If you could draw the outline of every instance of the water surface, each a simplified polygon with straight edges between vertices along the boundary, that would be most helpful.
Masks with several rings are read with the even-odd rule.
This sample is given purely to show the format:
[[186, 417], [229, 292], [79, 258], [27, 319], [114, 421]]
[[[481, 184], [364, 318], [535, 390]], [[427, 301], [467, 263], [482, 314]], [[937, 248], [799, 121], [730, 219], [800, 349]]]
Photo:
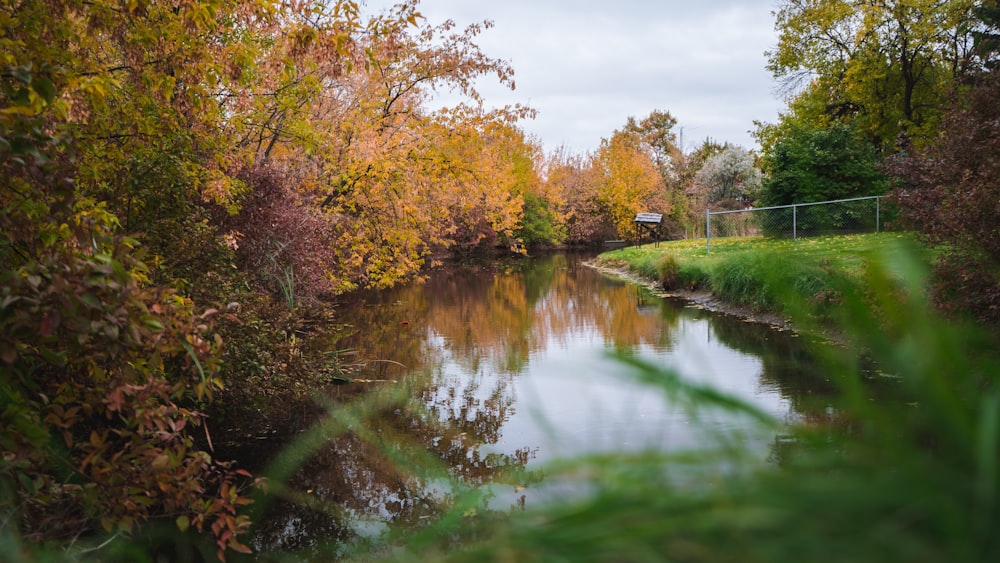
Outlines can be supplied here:
[[[676, 373], [692, 384], [713, 386], [783, 420], [822, 416], [829, 385], [820, 378], [807, 348], [794, 335], [654, 296], [649, 290], [585, 266], [586, 255], [556, 254], [497, 263], [457, 265], [434, 271], [425, 282], [368, 295], [340, 314], [352, 327], [350, 334], [332, 345], [362, 382], [344, 386], [377, 394], [405, 388], [429, 411], [431, 422], [393, 404], [374, 401], [366, 432], [335, 435], [293, 478], [292, 487], [343, 510], [336, 515], [288, 504], [277, 505], [256, 538], [256, 548], [314, 546], [326, 540], [379, 531], [387, 524], [415, 525], [434, 516], [451, 493], [448, 485], [435, 478], [401, 472], [387, 451], [429, 452], [464, 482], [479, 485], [512, 468], [533, 470], [559, 458], [640, 450], [676, 451], [701, 448], [720, 435], [742, 440], [765, 457], [776, 431], [755, 429], [747, 417], [712, 409], [697, 410], [666, 400], [662, 389], [637, 382], [634, 372], [613, 354], [634, 355]], [[540, 483], [527, 483], [498, 491], [490, 506], [530, 504]]]

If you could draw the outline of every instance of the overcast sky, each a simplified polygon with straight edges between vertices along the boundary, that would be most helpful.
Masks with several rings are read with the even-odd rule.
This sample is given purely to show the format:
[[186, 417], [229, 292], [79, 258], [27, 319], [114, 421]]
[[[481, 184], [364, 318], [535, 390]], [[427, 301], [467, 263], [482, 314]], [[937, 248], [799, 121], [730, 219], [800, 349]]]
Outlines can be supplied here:
[[[641, 119], [654, 110], [668, 111], [678, 120], [686, 150], [693, 150], [706, 138], [754, 149], [753, 121], [774, 122], [785, 106], [766, 67], [765, 51], [772, 50], [777, 42], [772, 13], [776, 0], [422, 0], [418, 8], [432, 25], [451, 19], [461, 26], [490, 19], [496, 25], [479, 36], [478, 43], [486, 55], [508, 61], [514, 69], [516, 88], [513, 92], [499, 86], [494, 78], [480, 81], [478, 88], [490, 106], [520, 103], [536, 108], [538, 117], [521, 123], [524, 130], [538, 138], [548, 152], [562, 145], [577, 153], [593, 151], [631, 116]], [[377, 12], [394, 3], [390, 0], [366, 0], [370, 11]]]

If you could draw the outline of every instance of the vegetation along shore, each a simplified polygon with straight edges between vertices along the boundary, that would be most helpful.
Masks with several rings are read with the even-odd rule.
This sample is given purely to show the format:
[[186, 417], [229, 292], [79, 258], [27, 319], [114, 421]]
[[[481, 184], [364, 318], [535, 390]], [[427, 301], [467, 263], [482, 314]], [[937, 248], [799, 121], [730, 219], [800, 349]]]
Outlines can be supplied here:
[[[525, 102], [496, 105], [477, 89], [487, 80], [513, 91], [514, 63], [480, 47], [493, 22], [427, 21], [417, 0], [404, 0], [379, 11], [359, 0], [22, 0], [0, 3], [0, 561], [320, 560], [617, 561], [1000, 561], [1000, 190], [1000, 4], [995, 0], [773, 1], [776, 44], [760, 60], [782, 87], [788, 106], [773, 123], [747, 122], [756, 141], [753, 149], [710, 138], [691, 143], [689, 118], [658, 107], [627, 117], [585, 154], [545, 145], [522, 128], [538, 112]], [[417, 379], [385, 379], [338, 344], [354, 329], [347, 302], [363, 293], [383, 297], [446, 261], [524, 255], [562, 245], [593, 250], [606, 241], [654, 241], [608, 253], [594, 263], [651, 280], [663, 291], [799, 330], [839, 336], [815, 371], [838, 392], [822, 407], [785, 421], [617, 348], [615, 359], [687, 411], [726, 409], [774, 437], [769, 460], [752, 456], [737, 438], [682, 456], [657, 451], [592, 457], [545, 469], [547, 474], [574, 478], [587, 493], [523, 511], [490, 509], [491, 484], [452, 471], [425, 448], [406, 458], [394, 441], [418, 430], [430, 441], [453, 444], [452, 465], [471, 464], [469, 433], [438, 434], [432, 394], [421, 395]], [[392, 487], [424, 486], [434, 494], [407, 507], [410, 520], [367, 523], [329, 491], [293, 487], [296, 471], [311, 460], [349, 480], [361, 474], [335, 449], [324, 462], [313, 455], [335, 435], [351, 449], [373, 452]], [[295, 524], [277, 530], [284, 543], [263, 554], [258, 526], [269, 503], [289, 502], [311, 517], [337, 519], [322, 539], [298, 537]], [[523, 336], [542, 292], [483, 292], [500, 303], [489, 331]], [[223, 441], [251, 450], [279, 427], [296, 429], [274, 459], [232, 460]], [[587, 37], [587, 49], [608, 49], [626, 72], [653, 73], [662, 53], [623, 56], [615, 43]], [[387, 349], [404, 330], [420, 331], [415, 315], [371, 327]], [[474, 345], [473, 307], [457, 307], [452, 345]], [[539, 335], [502, 350], [508, 368], [532, 361], [530, 344], [559, 340]], [[487, 453], [480, 460], [501, 483], [527, 486], [525, 477]], [[473, 419], [485, 388], [453, 392], [463, 423]], [[671, 345], [653, 305], [642, 325]], [[764, 221], [743, 211], [806, 206]], [[578, 319], [571, 303], [556, 318], [565, 326]], [[862, 202], [844, 207], [818, 207], [832, 200]], [[589, 309], [611, 311], [594, 293]], [[612, 337], [592, 340], [602, 353]]]
[[590, 262], [594, 267], [648, 286], [661, 296], [682, 299], [694, 305], [782, 328], [792, 328], [792, 319], [801, 312], [802, 303], [809, 304], [811, 319], [828, 323], [840, 300], [839, 287], [846, 283], [856, 287], [863, 285], [865, 265], [892, 252], [917, 252], [928, 267], [935, 253], [919, 246], [913, 233], [889, 232], [813, 237], [797, 241], [759, 237], [731, 237], [715, 241], [709, 251], [705, 239], [673, 241], [629, 247], [604, 253]]

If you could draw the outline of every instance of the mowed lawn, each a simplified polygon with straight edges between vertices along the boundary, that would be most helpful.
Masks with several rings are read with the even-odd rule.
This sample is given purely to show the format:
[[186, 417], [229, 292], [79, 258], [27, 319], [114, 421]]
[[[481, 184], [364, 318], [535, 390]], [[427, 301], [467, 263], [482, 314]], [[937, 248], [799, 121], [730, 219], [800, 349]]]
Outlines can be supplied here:
[[888, 232], [884, 233], [838, 235], [803, 238], [796, 240], [759, 237], [737, 237], [713, 239], [709, 250], [704, 239], [662, 242], [607, 252], [599, 256], [598, 263], [610, 267], [625, 268], [644, 277], [659, 281], [665, 289], [677, 291], [694, 290], [707, 291], [732, 304], [778, 313], [789, 313], [790, 304], [804, 300], [828, 308], [836, 305], [839, 294], [846, 285], [863, 288], [873, 263], [891, 276], [902, 268], [919, 267], [928, 263], [932, 253], [918, 244], [911, 233]]

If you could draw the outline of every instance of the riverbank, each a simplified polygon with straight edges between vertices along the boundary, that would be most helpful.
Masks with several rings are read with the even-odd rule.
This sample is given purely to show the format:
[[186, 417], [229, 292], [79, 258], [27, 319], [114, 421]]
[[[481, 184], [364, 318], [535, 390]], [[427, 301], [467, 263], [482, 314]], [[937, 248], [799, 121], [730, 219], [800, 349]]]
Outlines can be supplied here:
[[[758, 311], [789, 311], [796, 300], [825, 304], [843, 324], [844, 346], [825, 349], [807, 369], [807, 384], [781, 397], [795, 414], [778, 418], [765, 461], [749, 452], [743, 428], [731, 437], [720, 434], [719, 450], [702, 445], [679, 456], [647, 451], [588, 457], [546, 470], [546, 480], [560, 474], [581, 478], [593, 495], [563, 497], [558, 503], [529, 503], [499, 517], [483, 510], [480, 496], [456, 504], [450, 513], [420, 530], [414, 541], [396, 549], [385, 560], [400, 558], [465, 561], [629, 558], [727, 560], [845, 560], [871, 562], [912, 558], [917, 552], [929, 560], [996, 560], [998, 547], [989, 524], [999, 512], [996, 499], [981, 492], [996, 489], [1000, 476], [994, 465], [982, 465], [995, 452], [978, 437], [995, 435], [998, 398], [994, 392], [998, 363], [994, 338], [954, 319], [945, 322], [922, 297], [926, 286], [924, 249], [908, 254], [892, 235], [810, 241], [743, 241], [724, 252], [698, 254], [690, 242], [619, 250], [588, 261], [591, 268], [654, 287], [662, 286], [659, 266], [674, 289], [656, 290], [667, 297], [692, 298], [707, 308], [722, 305]], [[673, 372], [674, 361], [643, 362], [626, 351], [617, 357], [640, 370], [644, 382], [659, 386], [668, 398], [712, 418], [718, 412], [754, 413], [713, 385], [690, 384]], [[616, 302], [635, 314], [635, 291], [617, 283], [622, 299], [589, 300], [585, 287], [556, 280], [575, 308], [586, 304], [602, 315]], [[790, 347], [760, 358], [759, 366], [771, 374], [751, 391], [764, 393], [791, 373], [786, 362], [801, 359]], [[552, 393], [561, 406], [574, 402], [566, 397], [581, 381], [574, 369], [571, 382]], [[521, 325], [486, 315], [464, 313], [504, 330]], [[617, 318], [605, 324], [614, 334], [627, 335], [635, 325]], [[730, 303], [720, 295], [739, 286], [746, 288], [743, 302]], [[784, 296], [775, 308], [755, 309], [746, 303]], [[698, 342], [726, 340], [727, 330], [712, 330]], [[514, 295], [542, 295], [513, 284], [500, 284]], [[674, 350], [673, 336], [701, 332], [678, 330], [658, 342]], [[537, 375], [522, 374], [510, 381], [539, 383]], [[506, 307], [503, 311], [535, 311], [534, 307]], [[723, 384], [740, 370], [726, 368]], [[686, 286], [695, 274], [702, 277], [697, 287]], [[645, 314], [631, 317], [660, 320], [663, 315]], [[637, 420], [649, 415], [631, 405]], [[590, 416], [604, 425], [615, 419]], [[807, 293], [824, 287], [835, 293]], [[519, 402], [519, 410], [537, 413]]]
[[742, 319], [748, 322], [765, 324], [780, 330], [794, 330], [791, 320], [773, 312], [756, 311], [749, 307], [729, 303], [718, 297], [711, 290], [694, 290], [676, 289], [667, 291], [659, 281], [641, 275], [630, 269], [626, 263], [621, 263], [614, 265], [605, 262], [600, 258], [584, 263], [588, 266], [607, 275], [620, 278], [647, 288], [657, 297], [680, 301], [691, 307], [717, 312]]
[[914, 248], [912, 236], [905, 233], [874, 233], [868, 234], [817, 237], [797, 241], [756, 237], [748, 238], [730, 238], [714, 241], [710, 252], [703, 239], [663, 242], [658, 244], [624, 248], [603, 253], [587, 263], [591, 267], [645, 286], [661, 297], [682, 300], [695, 307], [708, 309], [784, 330], [803, 330], [803, 319], [811, 324], [824, 323], [836, 315], [844, 287], [864, 287], [867, 266], [874, 260], [885, 261], [903, 247]]

